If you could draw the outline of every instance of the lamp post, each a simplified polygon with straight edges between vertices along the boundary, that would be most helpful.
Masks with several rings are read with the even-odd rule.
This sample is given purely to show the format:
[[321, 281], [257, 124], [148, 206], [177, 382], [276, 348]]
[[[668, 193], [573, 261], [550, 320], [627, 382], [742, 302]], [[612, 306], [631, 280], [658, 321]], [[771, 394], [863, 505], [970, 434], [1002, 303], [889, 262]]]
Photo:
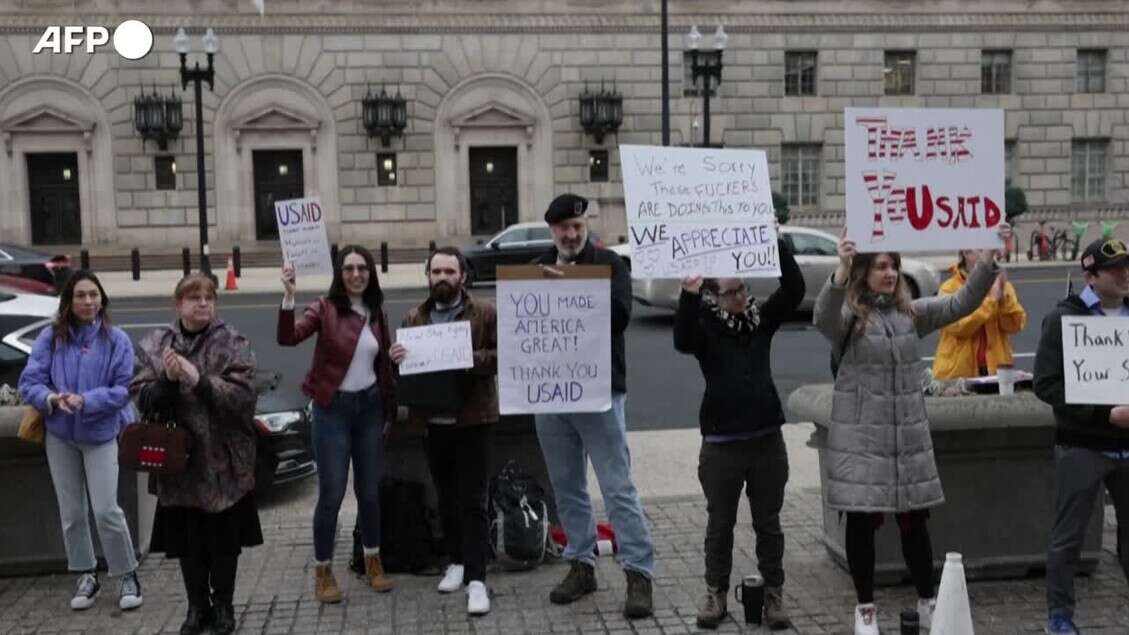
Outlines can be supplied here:
[[722, 56], [729, 37], [720, 24], [714, 34], [714, 50], [699, 50], [703, 37], [694, 24], [686, 37], [686, 50], [690, 58], [692, 80], [695, 86], [699, 87], [699, 80], [702, 80], [700, 88], [703, 96], [703, 147], [710, 147], [710, 98], [715, 86], [720, 84], [723, 63]]
[[662, 84], [661, 93], [661, 120], [662, 146], [670, 146], [670, 114], [669, 71], [668, 20], [668, 0], [661, 0], [661, 18], [660, 22], [661, 36], [661, 80]]
[[180, 59], [180, 72], [182, 89], [186, 89], [189, 83], [194, 83], [197, 169], [200, 243], [200, 272], [216, 280], [210, 266], [207, 227], [206, 181], [205, 176], [202, 95], [202, 83], [206, 82], [210, 90], [214, 90], [214, 56], [218, 49], [218, 39], [212, 29], [208, 28], [202, 40], [207, 59], [207, 69], [201, 69], [198, 59], [192, 69], [188, 68], [187, 55], [190, 49], [190, 41], [184, 29], [179, 28], [174, 39], [175, 47]]

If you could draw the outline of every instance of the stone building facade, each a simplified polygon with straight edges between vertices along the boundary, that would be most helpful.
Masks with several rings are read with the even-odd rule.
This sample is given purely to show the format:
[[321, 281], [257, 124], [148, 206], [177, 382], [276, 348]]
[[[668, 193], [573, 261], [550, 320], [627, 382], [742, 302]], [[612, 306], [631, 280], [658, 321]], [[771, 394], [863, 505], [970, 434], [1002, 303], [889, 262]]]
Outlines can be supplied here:
[[[272, 250], [270, 201], [295, 195], [320, 196], [328, 215], [331, 240], [409, 247], [491, 233], [503, 222], [537, 220], [554, 194], [570, 190], [590, 197], [597, 227], [611, 237], [625, 231], [617, 145], [661, 143], [659, 0], [557, 0], [328, 1], [266, 0], [263, 16], [250, 0], [191, 0], [180, 4], [133, 0], [0, 0], [0, 243], [86, 245], [97, 251], [133, 247], [169, 251], [198, 241], [194, 102], [191, 90], [181, 93], [173, 33], [182, 25], [193, 38], [189, 61], [204, 60], [199, 37], [208, 26], [219, 35], [215, 87], [202, 95], [207, 196], [213, 245]], [[1010, 180], [1024, 189], [1036, 216], [1087, 219], [1121, 217], [1129, 207], [1129, 8], [1124, 1], [901, 2], [866, 0], [687, 1], [671, 3], [670, 42], [672, 144], [701, 143], [702, 102], [684, 75], [684, 34], [696, 23], [708, 48], [719, 23], [728, 34], [721, 85], [711, 103], [711, 142], [767, 150], [774, 188], [786, 194], [800, 223], [839, 223], [844, 205], [843, 108], [854, 105], [1004, 108]], [[127, 17], [142, 20], [154, 30], [154, 49], [147, 57], [130, 62], [107, 45], [94, 53], [31, 53], [46, 26], [72, 24], [115, 26]], [[183, 98], [184, 128], [165, 150], [140, 138], [133, 124], [133, 99], [143, 92], [171, 92]], [[407, 98], [408, 127], [386, 147], [362, 126], [362, 98], [384, 87]], [[580, 126], [578, 96], [601, 85], [623, 95], [623, 125], [599, 143]]]

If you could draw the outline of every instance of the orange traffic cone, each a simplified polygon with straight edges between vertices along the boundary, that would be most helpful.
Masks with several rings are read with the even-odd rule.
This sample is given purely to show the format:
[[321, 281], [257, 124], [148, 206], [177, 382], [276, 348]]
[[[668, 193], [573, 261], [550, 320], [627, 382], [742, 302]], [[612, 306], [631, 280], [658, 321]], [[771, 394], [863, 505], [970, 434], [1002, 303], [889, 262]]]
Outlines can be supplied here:
[[226, 279], [225, 290], [237, 290], [236, 278], [234, 268], [233, 259], [229, 255], [227, 265]]

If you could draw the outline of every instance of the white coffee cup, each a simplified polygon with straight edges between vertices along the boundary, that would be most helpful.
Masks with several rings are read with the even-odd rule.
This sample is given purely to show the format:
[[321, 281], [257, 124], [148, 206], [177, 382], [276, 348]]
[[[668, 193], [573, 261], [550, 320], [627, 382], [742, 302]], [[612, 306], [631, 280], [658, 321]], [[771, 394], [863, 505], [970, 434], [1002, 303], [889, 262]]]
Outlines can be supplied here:
[[997, 367], [997, 376], [999, 391], [999, 395], [1014, 395], [1014, 389], [1016, 372], [1013, 366], [1002, 364]]

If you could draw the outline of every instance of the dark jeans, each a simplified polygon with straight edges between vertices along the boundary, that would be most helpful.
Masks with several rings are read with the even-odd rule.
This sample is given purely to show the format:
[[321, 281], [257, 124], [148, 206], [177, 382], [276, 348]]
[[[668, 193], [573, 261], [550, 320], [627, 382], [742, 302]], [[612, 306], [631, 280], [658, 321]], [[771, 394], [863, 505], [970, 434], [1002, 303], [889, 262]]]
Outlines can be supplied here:
[[[855, 586], [857, 599], [861, 605], [874, 602], [875, 570], [875, 533], [883, 523], [883, 515], [878, 513], [847, 512], [845, 546], [849, 569]], [[910, 572], [919, 598], [928, 599], [934, 597], [933, 582], [933, 555], [930, 536], [927, 528], [928, 510], [916, 510], [895, 515], [900, 531], [903, 558]]]
[[332, 559], [337, 529], [337, 518], [346, 490], [350, 460], [353, 467], [353, 482], [363, 546], [377, 549], [380, 545], [380, 525], [379, 484], [384, 461], [383, 410], [378, 389], [374, 386], [367, 390], [355, 392], [337, 392], [330, 406], [326, 409], [314, 404], [311, 437], [318, 473], [318, 497], [314, 512], [313, 524], [315, 559], [322, 563]]
[[753, 528], [755, 532], [758, 567], [767, 587], [778, 587], [784, 584], [783, 558], [784, 536], [779, 521], [789, 469], [785, 443], [780, 431], [750, 440], [719, 443], [703, 442], [700, 453], [698, 474], [707, 502], [708, 517], [705, 541], [706, 585], [728, 590], [732, 567], [733, 535], [741, 493], [744, 487], [750, 504]]
[[1075, 605], [1074, 579], [1085, 534], [1095, 502], [1099, 497], [1103, 483], [1112, 496], [1117, 522], [1117, 553], [1123, 573], [1129, 581], [1129, 460], [1111, 458], [1096, 450], [1058, 445], [1055, 449], [1056, 467], [1056, 517], [1052, 531], [1047, 564], [1047, 600], [1049, 613], [1073, 617]]
[[429, 424], [427, 434], [427, 449], [430, 468], [438, 497], [438, 502], [443, 523], [445, 549], [452, 564], [462, 564], [465, 568], [464, 581], [485, 581], [489, 545], [487, 504], [489, 424], [458, 427], [453, 425]]

